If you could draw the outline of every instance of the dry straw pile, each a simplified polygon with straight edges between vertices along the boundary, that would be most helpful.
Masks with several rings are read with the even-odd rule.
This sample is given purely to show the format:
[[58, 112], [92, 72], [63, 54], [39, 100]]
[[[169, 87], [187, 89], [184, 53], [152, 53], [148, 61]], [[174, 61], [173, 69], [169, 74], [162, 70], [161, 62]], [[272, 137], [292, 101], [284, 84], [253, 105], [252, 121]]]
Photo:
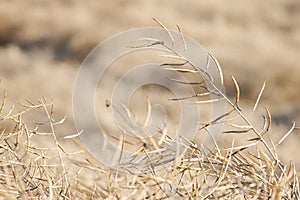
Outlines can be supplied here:
[[[84, 148], [77, 143], [77, 151], [68, 151], [64, 146], [68, 141], [73, 142], [78, 140], [77, 134], [58, 139], [56, 135], [56, 126], [62, 126], [63, 120], [56, 120], [53, 113], [53, 104], [43, 99], [38, 103], [27, 102], [22, 111], [18, 112], [6, 106], [6, 98], [4, 94], [0, 110], [0, 199], [7, 199], [300, 199], [299, 176], [293, 163], [282, 163], [276, 153], [276, 145], [271, 141], [266, 140], [271, 123], [271, 115], [267, 109], [264, 119], [264, 126], [261, 131], [256, 129], [247, 118], [239, 104], [240, 96], [240, 91], [237, 81], [232, 77], [236, 90], [236, 97], [233, 102], [219, 91], [219, 95], [228, 103], [229, 111], [210, 122], [203, 124], [203, 129], [207, 130], [212, 124], [223, 123], [234, 129], [225, 130], [226, 133], [253, 133], [247, 145], [237, 146], [233, 143], [231, 148], [222, 149], [217, 146], [210, 151], [205, 151], [194, 143], [189, 141], [185, 143], [186, 151], [167, 165], [162, 171], [149, 160], [149, 172], [136, 174], [122, 172], [110, 169], [100, 164], [90, 156]], [[181, 61], [181, 63], [169, 65], [169, 69], [192, 74], [197, 68], [190, 70], [184, 70], [186, 65], [194, 66], [187, 60], [182, 63], [184, 59], [171, 50], [171, 55], [167, 58], [173, 58]], [[25, 123], [22, 116], [36, 111], [44, 113], [42, 122]], [[142, 152], [147, 155], [156, 155], [159, 161], [164, 154], [160, 153], [154, 154], [160, 149], [150, 148], [157, 145], [142, 145]], [[235, 125], [229, 120], [224, 119], [229, 116], [239, 117], [245, 125]], [[171, 137], [164, 135], [165, 145], [175, 142]], [[282, 143], [295, 127], [295, 124], [278, 143]], [[166, 45], [163, 43], [153, 43], [147, 45]], [[215, 59], [210, 55], [212, 60], [219, 67]], [[256, 102], [259, 102], [263, 87]], [[210, 103], [206, 99], [198, 102]], [[218, 92], [217, 87], [214, 92]], [[152, 142], [156, 142], [155, 138]]]

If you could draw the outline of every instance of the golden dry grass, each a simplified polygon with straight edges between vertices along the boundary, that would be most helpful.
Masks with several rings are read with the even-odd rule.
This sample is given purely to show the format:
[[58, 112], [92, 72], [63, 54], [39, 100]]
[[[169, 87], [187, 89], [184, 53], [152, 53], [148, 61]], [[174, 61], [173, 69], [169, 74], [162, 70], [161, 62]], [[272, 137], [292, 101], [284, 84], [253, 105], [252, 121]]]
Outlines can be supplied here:
[[[171, 196], [175, 199], [219, 199], [299, 199], [299, 171], [300, 162], [298, 153], [299, 137], [296, 130], [275, 150], [269, 136], [275, 141], [279, 141], [292, 125], [293, 120], [299, 121], [299, 78], [300, 27], [300, 3], [293, 0], [260, 1], [256, 0], [222, 2], [215, 0], [210, 1], [176, 0], [171, 3], [159, 0], [147, 1], [101, 1], [91, 0], [84, 3], [78, 0], [58, 1], [4, 1], [0, 1], [0, 74], [2, 81], [1, 86], [7, 89], [8, 97], [0, 112], [0, 198], [5, 199], [159, 199], [167, 199]], [[213, 154], [207, 154], [194, 144], [189, 146], [187, 152], [171, 164], [167, 170], [154, 172], [147, 174], [131, 175], [112, 170], [98, 163], [74, 139], [63, 139], [67, 135], [75, 130], [72, 122], [71, 105], [72, 86], [77, 69], [85, 56], [97, 44], [115, 33], [137, 27], [154, 26], [151, 17], [156, 17], [169, 27], [175, 27], [175, 23], [180, 25], [184, 33], [193, 37], [213, 52], [225, 68], [225, 81], [229, 97], [234, 99], [236, 95], [236, 87], [231, 83], [229, 74], [233, 73], [239, 84], [242, 107], [250, 110], [265, 79], [267, 83], [262, 100], [274, 113], [273, 122], [289, 126], [279, 129], [273, 126], [269, 133], [265, 135], [267, 146], [259, 140], [255, 140], [255, 145], [248, 148], [231, 149], [231, 136], [236, 138], [233, 146], [242, 146], [255, 136], [242, 136], [241, 141], [239, 134], [225, 134], [221, 137], [219, 149], [214, 149]], [[59, 116], [67, 116], [66, 123], [55, 123], [57, 118], [52, 112], [52, 103], [48, 103], [43, 100], [33, 104], [28, 102], [23, 106], [11, 110], [10, 106], [26, 99], [34, 101], [42, 96], [55, 100], [55, 113]], [[250, 119], [261, 128], [263, 122], [256, 116]], [[294, 160], [295, 165], [288, 160]]]
[[[240, 134], [249, 133], [247, 144], [241, 145], [232, 141], [229, 147], [220, 147], [216, 142], [210, 150], [204, 145], [198, 145], [192, 141], [175, 139], [168, 132], [160, 137], [156, 135], [150, 136], [150, 140], [145, 140], [137, 152], [131, 155], [145, 155], [141, 163], [145, 164], [139, 173], [132, 173], [129, 167], [132, 163], [122, 163], [123, 169], [127, 172], [111, 169], [100, 163], [91, 156], [84, 145], [78, 139], [79, 133], [63, 137], [57, 137], [57, 127], [62, 126], [65, 119], [55, 119], [53, 104], [44, 98], [37, 103], [26, 101], [21, 111], [17, 111], [12, 107], [6, 107], [6, 93], [4, 93], [0, 109], [0, 117], [1, 139], [0, 148], [1, 152], [0, 195], [3, 199], [159, 199], [272, 199], [300, 199], [299, 173], [294, 163], [284, 163], [277, 154], [277, 149], [296, 128], [295, 123], [289, 131], [275, 144], [269, 135], [272, 119], [269, 110], [265, 109], [263, 127], [260, 131], [248, 118], [247, 114], [240, 106], [240, 98], [241, 90], [236, 79], [232, 76], [233, 86], [235, 90], [235, 97], [233, 101], [217, 87], [210, 74], [204, 74], [202, 78], [213, 86], [217, 99], [202, 99], [202, 95], [185, 98], [196, 98], [194, 102], [198, 104], [214, 103], [218, 98], [225, 100], [229, 107], [227, 111], [216, 118], [201, 125], [199, 131], [204, 130], [213, 135], [208, 129], [212, 125], [222, 123], [225, 128], [222, 134]], [[175, 70], [181, 73], [198, 73], [197, 67], [163, 42], [159, 43], [153, 43], [148, 39], [151, 43], [143, 45], [160, 45], [170, 50], [170, 54], [164, 57], [187, 62], [179, 62], [174, 68], [174, 64], [163, 63], [167, 70]], [[222, 70], [217, 61], [212, 55], [208, 54], [209, 58], [215, 63], [223, 85], [223, 77]], [[264, 83], [253, 106], [252, 113], [256, 110], [265, 87]], [[177, 154], [176, 149], [165, 147], [181, 145], [186, 150], [181, 154]], [[37, 121], [31, 118], [28, 122], [24, 116], [35, 112], [40, 112], [32, 116], [39, 116]], [[209, 92], [212, 92], [200, 81], [197, 85]], [[178, 155], [170, 160], [166, 157], [171, 154]], [[158, 139], [165, 145], [158, 145]], [[186, 65], [191, 67], [195, 70], [190, 70]], [[72, 144], [70, 149], [69, 139]], [[161, 27], [168, 32], [167, 28]], [[230, 121], [227, 117], [231, 117]]]
[[[171, 199], [278, 199], [300, 199], [299, 175], [293, 163], [282, 163], [278, 158], [273, 148], [267, 146], [267, 152], [257, 145], [261, 142], [251, 144], [257, 147], [255, 151], [249, 152], [247, 147], [239, 147], [224, 149], [216, 149], [211, 152], [207, 152], [191, 142], [184, 154], [175, 160], [163, 170], [151, 168], [149, 173], [131, 174], [110, 169], [98, 163], [79, 145], [79, 151], [68, 152], [61, 143], [65, 143], [66, 140], [74, 140], [75, 136], [58, 139], [55, 134], [56, 126], [63, 126], [62, 121], [56, 121], [52, 111], [54, 106], [43, 99], [37, 104], [27, 103], [22, 111], [16, 113], [12, 110], [1, 107], [0, 124], [1, 130], [0, 157], [1, 161], [0, 172], [0, 199]], [[30, 112], [38, 112], [42, 111], [47, 120], [35, 123], [35, 126], [28, 126], [23, 120], [23, 116]], [[8, 123], [12, 129], [3, 129]], [[47, 139], [46, 143], [38, 142]], [[271, 156], [268, 151], [272, 152]], [[41, 130], [49, 130], [44, 132]]]

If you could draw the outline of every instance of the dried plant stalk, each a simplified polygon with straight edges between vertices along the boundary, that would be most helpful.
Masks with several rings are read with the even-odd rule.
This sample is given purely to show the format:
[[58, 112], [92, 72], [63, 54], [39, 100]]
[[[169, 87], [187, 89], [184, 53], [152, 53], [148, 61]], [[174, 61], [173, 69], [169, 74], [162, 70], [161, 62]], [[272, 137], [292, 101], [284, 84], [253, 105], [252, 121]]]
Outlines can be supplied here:
[[[237, 134], [251, 132], [255, 135], [247, 145], [235, 146], [233, 142], [231, 147], [222, 150], [217, 146], [208, 153], [191, 141], [181, 138], [184, 142], [178, 141], [180, 137], [177, 133], [177, 139], [171, 137], [166, 129], [160, 130], [160, 133], [147, 140], [139, 137], [137, 133], [132, 132], [132, 137], [142, 144], [132, 155], [132, 159], [142, 154], [141, 162], [153, 164], [147, 173], [135, 174], [121, 172], [106, 167], [93, 158], [77, 139], [81, 132], [59, 139], [55, 131], [57, 126], [63, 126], [64, 118], [56, 121], [52, 104], [43, 99], [36, 104], [31, 102], [24, 106], [23, 111], [14, 113], [13, 108], [5, 109], [6, 96], [4, 95], [0, 109], [0, 199], [300, 199], [299, 173], [293, 163], [285, 164], [279, 160], [275, 150], [277, 145], [269, 146], [263, 137], [269, 131], [271, 123], [271, 115], [267, 108], [263, 131], [259, 132], [238, 106], [240, 99], [240, 89], [236, 80], [232, 75], [232, 79], [236, 90], [236, 98], [234, 103], [214, 85], [212, 75], [200, 70], [197, 66], [192, 66], [194, 71], [201, 72], [205, 80], [214, 86], [214, 91], [207, 90], [192, 97], [185, 97], [174, 99], [180, 101], [191, 98], [203, 98], [213, 93], [219, 95], [219, 99], [209, 100], [195, 100], [194, 103], [202, 104], [206, 103], [210, 104], [223, 99], [228, 103], [231, 109], [227, 112], [209, 122], [205, 123], [199, 130], [205, 130], [214, 124], [221, 123], [228, 125], [231, 130], [224, 130], [225, 133]], [[42, 111], [48, 122], [37, 123], [32, 127], [24, 122], [23, 116], [36, 111]], [[166, 58], [176, 60], [180, 62], [184, 61], [191, 65], [190, 61], [182, 59], [180, 55], [162, 42], [154, 39], [147, 39], [146, 43], [164, 46], [170, 53]], [[185, 147], [185, 152], [181, 155], [176, 155], [176, 159], [171, 159], [175, 150], [166, 147], [177, 147], [181, 145]], [[244, 122], [240, 125], [232, 123], [224, 118], [235, 114]], [[212, 59], [216, 64], [223, 83], [223, 75], [220, 65], [212, 55], [209, 54], [208, 62]], [[151, 109], [151, 105], [148, 100], [148, 114], [142, 126], [144, 127], [148, 125]], [[66, 146], [66, 141], [73, 143], [78, 150], [69, 152]], [[295, 122], [292, 127], [278, 143], [279, 146], [296, 127]], [[122, 134], [119, 144], [122, 154], [125, 143], [125, 136]], [[177, 81], [181, 84], [189, 84], [203, 87], [203, 82], [191, 83]], [[155, 20], [169, 35], [172, 41], [173, 36], [164, 25]], [[164, 64], [179, 72], [187, 72], [182, 68], [177, 68], [169, 64]], [[253, 110], [256, 108], [264, 89], [264, 84], [259, 94]], [[133, 118], [130, 109], [123, 107], [129, 118]], [[11, 130], [7, 130], [3, 127], [7, 122], [12, 123]], [[248, 148], [257, 146], [255, 153], [249, 153]], [[258, 144], [262, 144], [265, 149], [260, 148]], [[185, 44], [183, 36], [181, 41]]]

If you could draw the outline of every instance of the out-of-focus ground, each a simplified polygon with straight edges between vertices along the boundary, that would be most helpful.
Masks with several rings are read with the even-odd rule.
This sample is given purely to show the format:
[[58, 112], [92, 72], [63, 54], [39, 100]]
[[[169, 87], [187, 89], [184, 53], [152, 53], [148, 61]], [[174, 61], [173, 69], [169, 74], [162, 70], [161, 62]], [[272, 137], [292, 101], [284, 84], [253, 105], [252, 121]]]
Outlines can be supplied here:
[[[55, 113], [59, 116], [68, 116], [63, 130], [68, 134], [75, 131], [72, 121], [72, 93], [74, 80], [81, 63], [91, 50], [102, 41], [115, 34], [130, 29], [140, 27], [156, 26], [152, 19], [153, 16], [170, 28], [176, 29], [176, 24], [180, 25], [183, 32], [196, 40], [215, 56], [222, 65], [227, 85], [227, 94], [234, 96], [234, 88], [230, 79], [232, 74], [236, 77], [241, 89], [242, 100], [246, 106], [252, 106], [265, 79], [267, 83], [261, 104], [268, 106], [273, 115], [274, 125], [279, 124], [283, 127], [273, 130], [287, 131], [294, 119], [300, 125], [300, 58], [300, 2], [293, 0], [272, 0], [261, 1], [257, 0], [201, 1], [188, 0], [184, 1], [175, 0], [171, 2], [165, 0], [139, 1], [135, 0], [99, 1], [94, 0], [82, 1], [76, 0], [48, 1], [26, 0], [28, 1], [2, 0], [0, 4], [0, 65], [1, 89], [6, 89], [9, 103], [14, 105], [25, 100], [33, 101], [44, 96], [55, 101]], [[296, 133], [287, 139], [286, 144], [281, 147], [279, 153], [287, 159], [294, 159], [299, 166], [300, 159], [296, 149], [300, 143], [300, 135]]]

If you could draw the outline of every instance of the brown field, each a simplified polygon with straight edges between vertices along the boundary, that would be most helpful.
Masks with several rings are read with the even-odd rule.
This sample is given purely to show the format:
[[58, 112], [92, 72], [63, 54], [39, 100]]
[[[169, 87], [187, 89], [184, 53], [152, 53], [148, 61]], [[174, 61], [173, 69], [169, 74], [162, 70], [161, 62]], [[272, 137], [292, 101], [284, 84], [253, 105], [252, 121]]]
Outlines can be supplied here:
[[[133, 0], [100, 1], [90, 0], [84, 2], [79, 0], [45, 1], [29, 0], [25, 1], [9, 0], [1, 0], [0, 5], [0, 82], [1, 94], [5, 89], [7, 94], [6, 112], [11, 105], [16, 104], [16, 110], [24, 110], [18, 103], [28, 101], [36, 103], [42, 97], [55, 101], [54, 112], [57, 119], [66, 117], [66, 121], [56, 129], [59, 138], [76, 132], [72, 119], [72, 93], [74, 80], [81, 63], [91, 50], [102, 41], [115, 34], [134, 28], [158, 26], [151, 18], [156, 18], [169, 28], [175, 29], [178, 24], [184, 33], [196, 40], [217, 58], [223, 69], [227, 94], [231, 98], [235, 98], [235, 88], [231, 79], [232, 74], [237, 80], [241, 90], [241, 107], [250, 110], [255, 102], [262, 84], [266, 79], [266, 86], [261, 102], [261, 107], [268, 107], [272, 115], [272, 125], [270, 133], [270, 137], [276, 142], [287, 132], [295, 120], [296, 126], [300, 127], [300, 58], [300, 2], [293, 0], [272, 0], [261, 1], [257, 0], [201, 1], [188, 0], [184, 1], [175, 0], [171, 2], [164, 0], [141, 1]], [[300, 137], [299, 130], [295, 130], [278, 148], [277, 152], [281, 160], [287, 164], [291, 159], [300, 170], [300, 159], [299, 154]], [[37, 121], [47, 120], [43, 111], [28, 113], [24, 118], [30, 127]], [[220, 141], [221, 146], [229, 146], [231, 136], [223, 136]], [[0, 129], [10, 130], [14, 123], [3, 122]], [[110, 179], [112, 175], [95, 170], [99, 177]], [[260, 118], [251, 116], [251, 110], [248, 118], [260, 125]], [[95, 198], [113, 197], [104, 193]], [[92, 194], [92, 188], [86, 189], [81, 188], [80, 192], [88, 191]], [[41, 139], [42, 144], [52, 146], [46, 140]], [[54, 177], [55, 172], [51, 171], [49, 175]], [[114, 183], [119, 186], [124, 180]], [[82, 194], [81, 198], [92, 198]], [[21, 194], [21, 198], [26, 198], [26, 194]], [[230, 168], [233, 172], [236, 168]], [[105, 191], [109, 194], [109, 188]]]

